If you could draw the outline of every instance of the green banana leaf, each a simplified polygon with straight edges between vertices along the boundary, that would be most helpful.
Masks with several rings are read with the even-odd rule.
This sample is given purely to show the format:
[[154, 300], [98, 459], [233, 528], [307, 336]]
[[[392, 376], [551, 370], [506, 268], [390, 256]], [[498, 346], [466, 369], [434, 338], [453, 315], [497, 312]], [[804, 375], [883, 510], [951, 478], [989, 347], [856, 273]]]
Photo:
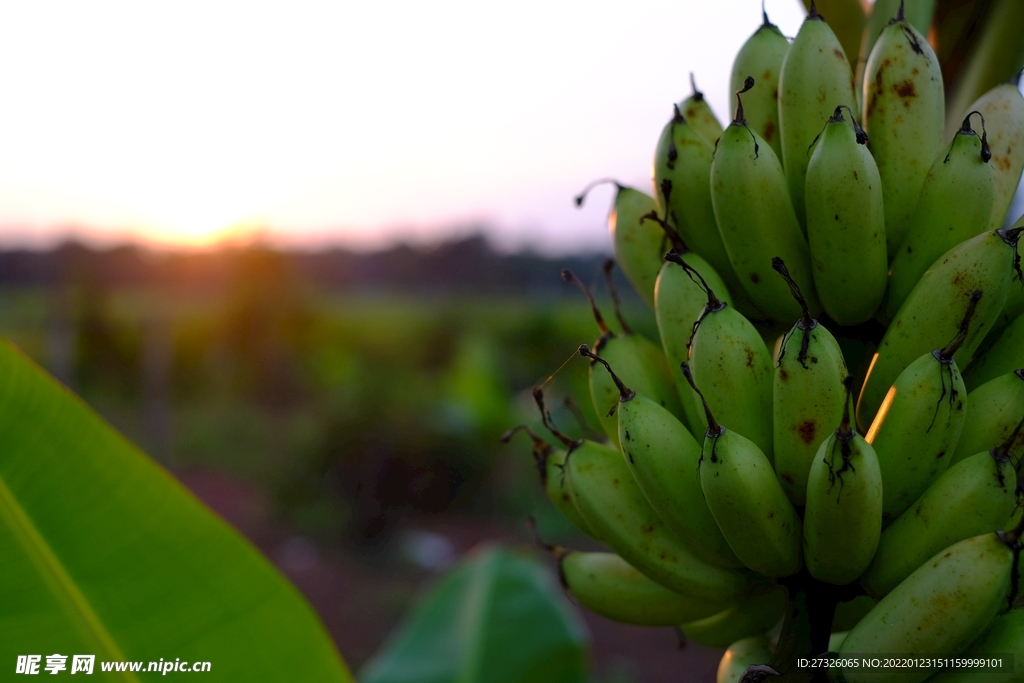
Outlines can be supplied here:
[[552, 573], [536, 560], [499, 547], [487, 547], [477, 551], [451, 570], [413, 609], [383, 647], [359, 673], [360, 683], [578, 683], [586, 680], [586, 631], [552, 577]]
[[144, 661], [143, 672], [150, 661], [211, 662], [203, 681], [353, 681], [315, 613], [297, 591], [236, 531], [201, 504], [171, 476], [122, 437], [89, 408], [6, 341], [0, 346], [0, 680], [15, 680], [18, 656], [41, 655], [39, 673], [46, 676], [47, 655], [66, 655], [64, 675], [70, 674], [74, 655], [95, 655], [92, 681], [152, 681], [154, 673], [102, 673], [103, 662]]

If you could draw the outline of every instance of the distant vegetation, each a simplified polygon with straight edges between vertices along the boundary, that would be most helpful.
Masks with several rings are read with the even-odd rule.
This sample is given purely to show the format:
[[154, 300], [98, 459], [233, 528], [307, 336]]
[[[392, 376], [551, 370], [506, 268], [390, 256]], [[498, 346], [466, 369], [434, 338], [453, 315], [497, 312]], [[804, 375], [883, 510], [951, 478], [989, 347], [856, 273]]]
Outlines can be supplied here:
[[[582, 342], [592, 343], [597, 331], [583, 297], [559, 279], [559, 269], [570, 266], [587, 281], [598, 281], [600, 256], [557, 259], [495, 253], [480, 236], [425, 249], [401, 247], [366, 255], [337, 250], [310, 253], [277, 251], [258, 245], [205, 252], [154, 252], [130, 246], [98, 251], [70, 243], [48, 252], [0, 251], [0, 331], [67, 384], [129, 436], [172, 469], [215, 468], [257, 483], [276, 501], [283, 516], [297, 528], [325, 541], [358, 546], [388, 534], [402, 516], [456, 510], [522, 517], [540, 497], [526, 442], [500, 447], [497, 437], [516, 422], [536, 419], [527, 389], [557, 369]], [[576, 395], [588, 416], [585, 361], [577, 358], [555, 379], [553, 396]], [[631, 316], [638, 328], [653, 332], [653, 318], [631, 299]], [[564, 408], [555, 413], [570, 433], [581, 430]]]

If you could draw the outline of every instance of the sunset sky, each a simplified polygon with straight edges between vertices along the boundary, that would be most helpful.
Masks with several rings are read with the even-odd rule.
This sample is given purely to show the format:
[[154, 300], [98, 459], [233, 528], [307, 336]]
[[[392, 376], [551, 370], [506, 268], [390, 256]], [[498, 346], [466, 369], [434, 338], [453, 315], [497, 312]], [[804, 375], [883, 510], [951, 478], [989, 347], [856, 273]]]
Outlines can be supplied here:
[[[130, 237], [182, 245], [199, 245], [257, 230], [276, 242], [314, 246], [334, 243], [370, 247], [401, 239], [427, 241], [478, 225], [491, 226], [495, 240], [510, 249], [530, 244], [551, 251], [608, 246], [605, 222], [611, 189], [596, 190], [583, 211], [572, 207], [572, 196], [593, 178], [609, 176], [646, 188], [654, 143], [675, 102], [688, 94], [691, 69], [721, 120], [729, 120], [727, 81], [733, 55], [760, 22], [760, 0], [662, 1], [634, 4], [528, 0], [501, 4], [464, 1], [256, 3], [203, 1], [156, 4], [118, 1], [5, 3], [0, 26], [0, 244], [47, 245], [72, 234], [103, 244]], [[768, 13], [787, 35], [794, 35], [804, 15], [799, 0], [767, 0]]]

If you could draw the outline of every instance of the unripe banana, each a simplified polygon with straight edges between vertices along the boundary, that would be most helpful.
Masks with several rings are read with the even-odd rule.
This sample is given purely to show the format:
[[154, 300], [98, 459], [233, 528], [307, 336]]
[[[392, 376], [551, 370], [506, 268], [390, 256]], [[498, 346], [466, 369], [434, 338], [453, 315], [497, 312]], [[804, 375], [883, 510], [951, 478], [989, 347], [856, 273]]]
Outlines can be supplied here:
[[[684, 268], [671, 261], [666, 261], [659, 275], [655, 290], [655, 313], [663, 349], [679, 395], [685, 424], [693, 435], [703, 434], [702, 411], [698, 410], [696, 397], [679, 369], [681, 363], [688, 359], [688, 343], [696, 323], [707, 301], [707, 296], [697, 279], [691, 277]], [[722, 299], [731, 304], [731, 298], [722, 280], [709, 264], [697, 254], [690, 252], [676, 255], [685, 261], [716, 292], [721, 292]]]
[[815, 286], [825, 311], [841, 325], [855, 325], [870, 319], [879, 308], [886, 289], [888, 268], [882, 188], [877, 166], [866, 146], [867, 136], [851, 115], [848, 124], [838, 106], [819, 137], [807, 167], [805, 197], [807, 228]]
[[692, 94], [679, 104], [682, 114], [692, 127], [710, 143], [714, 145], [722, 134], [723, 127], [708, 104], [702, 92], [698, 90], [692, 72], [690, 78]]
[[996, 616], [982, 635], [962, 654], [963, 658], [986, 658], [1003, 656], [1008, 659], [1003, 664], [1003, 670], [996, 672], [990, 669], [979, 675], [978, 669], [966, 668], [948, 668], [941, 671], [932, 679], [930, 683], [976, 683], [980, 681], [987, 683], [1020, 683], [1024, 678], [1024, 610], [1017, 609]]
[[[706, 283], [702, 283], [707, 293], [707, 303], [690, 339], [689, 362], [696, 382], [702, 387], [711, 410], [737, 432], [754, 442], [762, 453], [771, 460], [773, 435], [772, 430], [772, 369], [771, 356], [763, 340], [751, 323], [739, 313], [718, 299]], [[707, 429], [706, 417], [702, 417], [699, 435]], [[699, 396], [697, 407], [702, 410]]]
[[582, 355], [604, 366], [620, 393], [618, 412], [618, 439], [629, 470], [643, 494], [673, 535], [683, 541], [687, 548], [704, 561], [718, 566], [733, 567], [743, 566], [730, 549], [703, 497], [697, 472], [702, 449], [684, 426], [668, 411], [627, 387], [604, 359], [594, 354], [584, 344], [579, 350]]
[[743, 88], [745, 79], [748, 75], [753, 75], [756, 86], [747, 97], [745, 104], [745, 113], [749, 126], [770, 145], [778, 158], [782, 158], [781, 138], [779, 132], [779, 117], [778, 90], [779, 76], [785, 56], [789, 49], [789, 42], [776, 25], [769, 21], [767, 14], [763, 12], [763, 23], [747, 40], [737, 54], [733, 63], [730, 80], [730, 91], [735, 92]]
[[991, 89], [972, 104], [967, 111], [979, 111], [987, 121], [990, 132], [988, 141], [992, 154], [992, 165], [994, 188], [994, 199], [988, 229], [997, 229], [1003, 226], [1007, 212], [1018, 187], [1024, 167], [1024, 96], [1013, 83], [1004, 83]]
[[883, 188], [888, 253], [891, 259], [904, 238], [927, 172], [943, 145], [945, 99], [941, 72], [935, 53], [925, 39], [903, 16], [902, 6], [896, 17], [883, 29], [869, 56], [863, 82], [863, 124], [871, 138], [870, 147], [878, 168]]
[[567, 484], [574, 503], [581, 515], [611, 549], [646, 576], [669, 589], [694, 597], [712, 601], [727, 601], [742, 594], [748, 583], [748, 576], [742, 571], [717, 567], [704, 562], [691, 553], [679, 539], [672, 535], [637, 486], [622, 455], [614, 449], [586, 441], [568, 453], [565, 465]]
[[1003, 306], [1014, 274], [1018, 271], [1016, 245], [1024, 227], [984, 233], [950, 250], [927, 271], [890, 324], [871, 363], [857, 406], [858, 424], [863, 428], [869, 424], [897, 376], [912, 362], [922, 355], [948, 342], [957, 332], [968, 305], [968, 294], [980, 289], [986, 294], [978, 305], [969, 334], [955, 357], [959, 365], [966, 364]]
[[[844, 586], [856, 580], [870, 564], [878, 546], [882, 519], [883, 485], [878, 459], [873, 448], [851, 427], [851, 414], [847, 395], [841, 422], [835, 432], [822, 443], [811, 465], [807, 485], [803, 532], [803, 546], [805, 562], [811, 575], [818, 580]], [[846, 383], [848, 392], [853, 383], [851, 378]]]
[[778, 85], [782, 160], [794, 209], [801, 225], [805, 225], [805, 181], [811, 146], [822, 129], [822, 122], [828, 119], [838, 106], [856, 107], [857, 103], [850, 66], [842, 46], [831, 29], [812, 4], [810, 13], [806, 17], [783, 62]]
[[891, 521], [909, 507], [948, 466], [966, 417], [966, 392], [954, 355], [967, 336], [971, 321], [982, 294], [979, 289], [971, 295], [969, 307], [963, 318], [957, 335], [946, 347], [924, 354], [902, 372], [891, 387], [865, 438], [875, 449], [885, 485], [883, 495], [883, 521]]
[[1016, 505], [1016, 472], [1011, 462], [1008, 449], [1001, 447], [980, 452], [951, 467], [932, 484], [916, 502], [886, 528], [878, 545], [878, 551], [861, 580], [862, 584], [869, 593], [880, 597], [891, 591], [927, 560], [943, 549], [964, 539], [998, 530], [1005, 525]]
[[937, 0], [875, 0], [867, 19], [860, 50], [859, 64], [857, 70], [857, 85], [862, 83], [867, 60], [875, 44], [881, 33], [903, 5], [906, 19], [921, 34], [926, 36], [929, 32]]
[[718, 613], [682, 624], [681, 628], [687, 639], [709, 647], [724, 648], [741, 639], [761, 635], [767, 632], [781, 620], [785, 611], [788, 598], [787, 590], [780, 586], [774, 586], [759, 595], [750, 596]]
[[555, 547], [554, 552], [558, 559], [559, 573], [563, 585], [581, 605], [602, 616], [617, 622], [643, 626], [672, 626], [718, 613], [723, 604], [677, 593], [666, 588], [648, 578], [616, 554], [605, 552], [578, 552]]
[[[660, 348], [641, 335], [632, 332], [622, 316], [615, 293], [616, 312], [623, 333], [617, 336], [607, 325], [590, 292], [571, 271], [563, 270], [561, 275], [564, 281], [577, 285], [587, 297], [600, 332], [595, 348], [619, 369], [621, 377], [640, 393], [662, 405], [679, 417], [683, 414], [666, 359]], [[618, 429], [615, 411], [618, 401], [618, 391], [608, 374], [590, 367], [589, 384], [592, 401], [603, 430], [618, 447]], [[610, 282], [610, 265], [606, 261], [605, 270]]]
[[906, 236], [892, 262], [885, 316], [891, 319], [928, 268], [945, 253], [959, 244], [987, 230], [992, 211], [994, 186], [990, 151], [985, 132], [980, 138], [971, 127], [969, 114], [949, 147], [941, 152], [925, 178], [917, 204], [908, 224]]
[[730, 645], [720, 661], [716, 676], [716, 683], [738, 683], [749, 666], [766, 664], [772, 657], [773, 648], [770, 640], [767, 636], [761, 635], [740, 640]]
[[[805, 310], [803, 316], [784, 337], [775, 367], [773, 383], [773, 439], [774, 467], [779, 481], [790, 500], [797, 506], [803, 506], [806, 500], [808, 474], [819, 447], [828, 437], [831, 428], [839, 422], [843, 414], [845, 395], [843, 385], [847, 372], [841, 349], [829, 331], [809, 314], [796, 284], [791, 282], [794, 295]], [[774, 265], [784, 278], [788, 278], [788, 272], [781, 260]]]
[[[802, 565], [800, 537], [800, 519], [775, 476], [767, 457], [754, 442], [716, 422], [705, 400], [703, 404], [709, 425], [704, 441], [699, 471], [702, 491], [718, 525], [736, 556], [748, 567], [761, 574], [772, 577], [788, 576], [797, 573]], [[693, 377], [688, 366], [684, 365], [682, 370], [693, 385]]]
[[664, 128], [658, 142], [652, 172], [652, 179], [659, 209], [677, 229], [686, 246], [704, 257], [722, 277], [739, 289], [740, 285], [733, 271], [715, 219], [710, 190], [710, 174], [714, 151], [714, 146], [691, 126], [675, 105], [673, 118]]
[[[851, 630], [842, 645], [839, 655], [871, 656], [881, 654], [910, 657], [959, 653], [983, 632], [999, 610], [1007, 607], [1015, 552], [1008, 546], [1007, 534], [990, 533], [962, 541], [942, 551], [919, 568], [891, 592]], [[844, 668], [838, 678], [846, 683], [920, 683], [934, 671], [925, 667], [905, 668], [868, 668]]]
[[606, 183], [615, 184], [617, 191], [608, 222], [616, 258], [630, 283], [645, 302], [653, 308], [653, 295], [655, 282], [661, 267], [666, 245], [664, 234], [657, 225], [641, 221], [641, 217], [657, 209], [655, 199], [640, 191], [624, 186], [613, 180], [603, 179], [591, 183], [575, 199], [576, 206], [582, 206], [589, 191], [595, 186]]
[[[711, 190], [715, 216], [733, 268], [754, 304], [770, 316], [783, 320], [794, 319], [800, 316], [799, 308], [788, 295], [786, 287], [770, 270], [771, 258], [776, 255], [784, 260], [807, 298], [812, 313], [817, 314], [822, 309], [813, 288], [809, 249], [789, 197], [787, 181], [777, 157], [768, 144], [748, 126], [739, 93], [735, 118], [719, 140], [711, 170]], [[753, 77], [747, 77], [747, 89], [753, 86]]]
[[969, 388], [975, 388], [999, 376], [1010, 372], [1014, 369], [1024, 366], [1024, 315], [1021, 315], [997, 336], [992, 346], [974, 360], [966, 371], [964, 378]]
[[[1024, 412], [1024, 368], [1020, 368], [989, 381], [970, 392], [967, 399], [968, 416], [953, 456], [950, 466], [976, 453], [986, 451], [1004, 442], [1013, 431], [1020, 417]], [[1024, 451], [1024, 434], [1009, 446], [1012, 452]]]
[[848, 59], [851, 67], [855, 67], [860, 50], [866, 23], [865, 7], [857, 0], [803, 0], [803, 4], [809, 12], [813, 9], [818, 12], [828, 20]]

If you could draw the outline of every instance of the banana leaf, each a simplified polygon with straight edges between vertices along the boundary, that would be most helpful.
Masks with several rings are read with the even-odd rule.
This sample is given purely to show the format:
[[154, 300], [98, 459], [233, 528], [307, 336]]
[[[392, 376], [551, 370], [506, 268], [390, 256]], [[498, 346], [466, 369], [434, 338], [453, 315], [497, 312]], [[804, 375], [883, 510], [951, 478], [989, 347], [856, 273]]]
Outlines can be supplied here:
[[344, 682], [353, 680], [316, 615], [294, 587], [244, 538], [191, 495], [175, 479], [126, 440], [83, 403], [7, 342], [0, 341], [0, 672], [0, 678], [13, 679], [19, 656], [41, 655], [40, 675], [51, 654], [66, 656], [64, 675], [72, 671], [73, 655], [95, 655], [92, 681], [139, 681], [140, 674], [102, 672], [103, 663], [147, 662], [210, 662], [204, 681], [305, 681]]
[[480, 549], [451, 570], [418, 603], [377, 654], [359, 673], [360, 683], [581, 683], [586, 680], [586, 632], [552, 577], [551, 572], [534, 559], [496, 546]]

